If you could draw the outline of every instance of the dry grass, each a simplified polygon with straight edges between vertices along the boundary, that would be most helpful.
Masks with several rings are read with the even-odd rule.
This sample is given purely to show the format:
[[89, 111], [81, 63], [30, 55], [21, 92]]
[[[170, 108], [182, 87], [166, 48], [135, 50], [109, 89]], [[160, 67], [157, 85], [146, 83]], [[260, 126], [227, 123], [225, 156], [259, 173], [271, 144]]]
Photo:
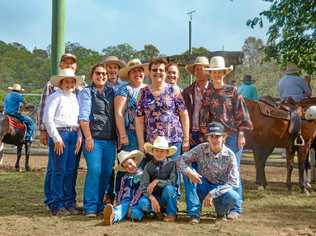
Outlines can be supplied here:
[[[83, 216], [65, 217], [52, 217], [43, 205], [43, 181], [45, 173], [41, 170], [28, 173], [20, 173], [9, 170], [0, 170], [0, 235], [125, 235], [206, 235], [316, 235], [316, 193], [308, 197], [299, 193], [297, 184], [291, 196], [287, 193], [285, 183], [285, 169], [278, 167], [267, 167], [267, 174], [270, 185], [266, 191], [258, 192], [254, 183], [254, 166], [242, 166], [242, 174], [244, 179], [245, 191], [244, 213], [241, 219], [234, 222], [215, 222], [214, 210], [203, 211], [201, 223], [193, 226], [189, 224], [184, 212], [185, 206], [182, 200], [178, 219], [176, 223], [166, 223], [155, 220], [149, 220], [139, 223], [126, 221], [111, 227], [102, 226], [102, 218], [88, 219]], [[81, 171], [78, 180], [78, 199], [82, 200], [82, 189], [84, 177], [83, 171]], [[36, 161], [37, 167], [42, 167], [47, 160], [43, 157], [34, 157], [31, 163], [32, 167]], [[8, 158], [5, 163], [10, 164], [12, 160]], [[297, 181], [297, 176], [294, 176], [293, 181]]]

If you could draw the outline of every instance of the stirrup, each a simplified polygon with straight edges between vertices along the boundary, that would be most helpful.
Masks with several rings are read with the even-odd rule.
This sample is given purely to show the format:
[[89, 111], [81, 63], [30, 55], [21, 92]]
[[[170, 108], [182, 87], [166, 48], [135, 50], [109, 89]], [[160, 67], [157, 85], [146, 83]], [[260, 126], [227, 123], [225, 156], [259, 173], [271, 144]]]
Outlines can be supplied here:
[[301, 136], [303, 135], [300, 135], [296, 137], [294, 141], [294, 145], [297, 146], [304, 146], [305, 145], [305, 141], [303, 137]]

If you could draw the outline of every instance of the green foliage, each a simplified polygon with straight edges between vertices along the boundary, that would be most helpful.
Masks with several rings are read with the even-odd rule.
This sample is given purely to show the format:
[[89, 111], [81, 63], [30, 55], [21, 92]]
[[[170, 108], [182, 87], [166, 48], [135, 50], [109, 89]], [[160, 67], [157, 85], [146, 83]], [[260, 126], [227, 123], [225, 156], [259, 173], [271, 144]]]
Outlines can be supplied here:
[[253, 28], [255, 25], [263, 26], [263, 18], [267, 19], [270, 25], [267, 33], [268, 37], [266, 52], [268, 58], [273, 58], [285, 65], [287, 62], [293, 62], [305, 70], [306, 72], [311, 74], [316, 72], [316, 1], [312, 0], [264, 0], [272, 3], [269, 9], [260, 13], [259, 16], [247, 21], [247, 25]]
[[104, 52], [104, 57], [111, 56], [116, 56], [126, 62], [136, 57], [137, 53], [137, 52], [132, 46], [127, 43], [123, 43], [125, 44], [120, 44], [116, 46], [110, 46], [102, 50], [103, 54]]

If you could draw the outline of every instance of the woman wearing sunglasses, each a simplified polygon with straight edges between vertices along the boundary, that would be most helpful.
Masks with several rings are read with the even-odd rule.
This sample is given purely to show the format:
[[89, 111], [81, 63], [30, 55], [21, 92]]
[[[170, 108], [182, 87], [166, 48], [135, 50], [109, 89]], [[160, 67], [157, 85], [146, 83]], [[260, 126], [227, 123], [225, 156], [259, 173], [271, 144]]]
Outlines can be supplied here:
[[79, 119], [84, 138], [83, 152], [87, 163], [87, 173], [84, 188], [84, 204], [83, 206], [86, 216], [91, 217], [95, 217], [98, 213], [102, 212], [104, 207], [103, 202], [103, 198], [110, 182], [111, 173], [114, 165], [116, 150], [116, 133], [114, 113], [114, 90], [107, 85], [107, 75], [105, 67], [101, 64], [97, 64], [92, 69], [90, 75], [91, 85], [83, 89], [79, 96], [79, 102], [80, 106]]

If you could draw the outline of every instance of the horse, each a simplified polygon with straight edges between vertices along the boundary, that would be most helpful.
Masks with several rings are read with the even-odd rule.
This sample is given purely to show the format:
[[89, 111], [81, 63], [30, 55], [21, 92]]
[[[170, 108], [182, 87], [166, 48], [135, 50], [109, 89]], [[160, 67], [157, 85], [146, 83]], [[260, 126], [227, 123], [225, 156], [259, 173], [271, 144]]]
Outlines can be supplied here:
[[[23, 144], [25, 148], [25, 171], [30, 171], [29, 160], [31, 148], [31, 142], [24, 142], [24, 137], [26, 129], [25, 125], [15, 119], [13, 119], [4, 114], [0, 113], [0, 166], [3, 166], [3, 151], [4, 143], [13, 145], [17, 146], [17, 159], [15, 165], [15, 169], [20, 172], [20, 159], [21, 159]], [[37, 107], [31, 104], [27, 104], [24, 109], [33, 120], [36, 125], [37, 115]], [[11, 126], [13, 122], [15, 127]], [[33, 135], [35, 135], [36, 131], [35, 129]]]
[[[256, 168], [256, 183], [259, 189], [264, 189], [267, 184], [265, 173], [265, 166], [268, 156], [273, 152], [274, 148], [286, 148], [287, 166], [287, 175], [286, 182], [288, 190], [292, 190], [291, 176], [293, 168], [294, 153], [292, 144], [288, 143], [291, 137], [289, 133], [290, 119], [286, 119], [274, 114], [275, 110], [270, 110], [271, 115], [264, 115], [261, 108], [265, 106], [264, 102], [245, 99], [254, 128], [252, 132], [246, 133], [246, 144], [245, 148], [253, 149]], [[305, 142], [295, 148], [297, 152], [299, 175], [299, 185], [302, 192], [309, 194], [308, 189], [309, 185], [306, 180], [306, 175], [304, 175], [306, 168], [305, 162], [307, 159], [309, 150], [316, 135], [316, 120], [308, 120], [302, 119], [301, 124], [301, 134]], [[309, 99], [305, 99], [297, 105], [301, 106], [303, 109], [316, 104], [316, 98]]]

